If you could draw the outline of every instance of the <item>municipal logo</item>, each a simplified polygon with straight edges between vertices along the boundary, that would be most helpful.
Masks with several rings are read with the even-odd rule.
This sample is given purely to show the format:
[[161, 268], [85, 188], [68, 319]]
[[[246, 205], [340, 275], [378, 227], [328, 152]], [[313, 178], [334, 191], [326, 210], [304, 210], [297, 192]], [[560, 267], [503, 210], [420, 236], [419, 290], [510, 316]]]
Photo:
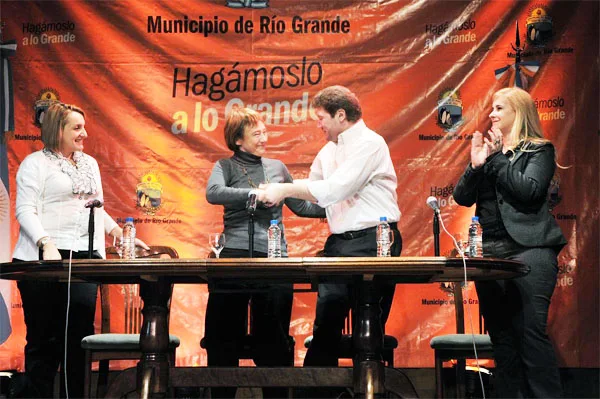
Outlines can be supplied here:
[[457, 127], [462, 124], [462, 116], [463, 106], [459, 91], [455, 89], [448, 88], [445, 89], [439, 94], [437, 104], [437, 113], [436, 124], [448, 132], [456, 130]]
[[51, 88], [44, 88], [39, 93], [33, 107], [34, 111], [33, 121], [36, 126], [41, 128], [41, 125], [43, 121], [44, 115], [50, 105], [56, 101], [60, 101], [58, 92]]
[[523, 57], [525, 46], [521, 47], [518, 22], [516, 23], [515, 42], [514, 46], [511, 42], [511, 46], [515, 53], [513, 54], [509, 53], [509, 58], [514, 55], [515, 63], [507, 65], [494, 71], [496, 80], [500, 80], [507, 79], [509, 86], [519, 87], [525, 90], [528, 88], [530, 81], [540, 68], [540, 62], [533, 60], [531, 61], [523, 60]]
[[148, 172], [141, 177], [140, 182], [136, 186], [136, 207], [148, 215], [155, 215], [160, 208], [162, 203], [162, 197], [163, 187], [156, 173], [152, 172]]
[[244, 8], [263, 9], [269, 7], [269, 0], [226, 0], [226, 6], [232, 8]]
[[552, 18], [549, 16], [544, 8], [537, 6], [531, 10], [526, 21], [526, 39], [529, 44], [535, 47], [542, 47], [553, 37], [553, 29]]

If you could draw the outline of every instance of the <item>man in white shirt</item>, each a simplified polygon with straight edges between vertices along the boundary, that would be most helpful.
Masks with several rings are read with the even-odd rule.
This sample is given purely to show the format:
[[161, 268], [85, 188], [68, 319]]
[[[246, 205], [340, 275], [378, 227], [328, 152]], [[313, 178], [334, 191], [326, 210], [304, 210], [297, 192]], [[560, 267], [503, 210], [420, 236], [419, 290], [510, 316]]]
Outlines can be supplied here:
[[[400, 256], [402, 241], [397, 225], [401, 214], [397, 204], [397, 179], [387, 144], [382, 137], [367, 127], [362, 119], [362, 112], [358, 98], [347, 88], [340, 86], [331, 86], [320, 91], [313, 100], [312, 104], [318, 117], [318, 127], [325, 133], [328, 143], [322, 148], [313, 162], [308, 180], [296, 180], [292, 183], [284, 183], [263, 185], [258, 199], [268, 205], [279, 203], [283, 198], [292, 197], [313, 201], [325, 208], [331, 233], [325, 245], [324, 255], [330, 257], [377, 256], [376, 227], [381, 217], [386, 216], [394, 234], [394, 240], [391, 251], [392, 256]], [[353, 286], [345, 284], [320, 284], [313, 333], [313, 340], [305, 358], [304, 366], [338, 366], [337, 350], [346, 317], [350, 308], [354, 306]], [[394, 284], [380, 285], [383, 325], [387, 319], [393, 298]]]

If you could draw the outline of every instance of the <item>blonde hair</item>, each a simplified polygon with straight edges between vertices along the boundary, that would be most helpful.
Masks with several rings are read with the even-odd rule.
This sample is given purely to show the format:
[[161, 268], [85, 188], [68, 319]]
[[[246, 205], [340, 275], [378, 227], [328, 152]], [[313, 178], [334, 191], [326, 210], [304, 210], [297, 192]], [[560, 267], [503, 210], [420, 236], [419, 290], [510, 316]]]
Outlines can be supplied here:
[[[529, 152], [538, 150], [528, 148], [530, 144], [542, 145], [551, 142], [544, 137], [537, 109], [531, 95], [526, 91], [520, 88], [514, 87], [509, 87], [498, 90], [493, 96], [493, 99], [501, 98], [505, 99], [507, 103], [515, 112], [515, 118], [512, 128], [508, 135], [507, 140], [511, 144], [510, 149], [513, 150], [519, 146], [522, 151]], [[555, 151], [555, 162], [558, 167], [562, 169], [567, 169], [571, 166], [564, 167], [556, 161], [557, 156]]]
[[507, 140], [511, 145], [511, 150], [521, 145], [524, 150], [529, 143], [540, 144], [549, 143], [548, 139], [544, 138], [538, 113], [534, 102], [529, 93], [522, 89], [515, 87], [499, 89], [493, 96], [493, 99], [503, 98], [507, 103], [515, 112], [515, 117], [512, 128], [508, 135]]
[[75, 105], [66, 104], [57, 101], [50, 105], [44, 114], [41, 129], [41, 139], [45, 147], [50, 150], [55, 151], [59, 150], [61, 132], [64, 128], [66, 126], [68, 117], [71, 112], [76, 112], [85, 117], [84, 111]]
[[229, 149], [235, 152], [239, 150], [239, 145], [235, 142], [239, 139], [243, 139], [244, 133], [250, 128], [257, 126], [259, 122], [263, 121], [261, 115], [256, 111], [250, 108], [237, 108], [232, 110], [231, 110], [226, 119], [224, 130], [224, 135], [225, 141]]

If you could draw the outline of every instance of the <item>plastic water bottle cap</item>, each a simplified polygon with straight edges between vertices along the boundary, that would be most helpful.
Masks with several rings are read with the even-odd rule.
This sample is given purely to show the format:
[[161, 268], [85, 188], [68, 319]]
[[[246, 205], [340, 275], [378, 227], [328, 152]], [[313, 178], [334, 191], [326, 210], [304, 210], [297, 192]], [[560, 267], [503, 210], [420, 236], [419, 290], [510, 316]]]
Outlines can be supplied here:
[[278, 221], [276, 220], [271, 220], [270, 223], [272, 225], [277, 225], [278, 223]]
[[134, 218], [132, 217], [126, 217], [125, 221], [126, 223], [129, 222], [133, 222], [134, 220]]
[[473, 222], [477, 222], [479, 221], [479, 217], [477, 216], [473, 216], [472, 219]]
[[387, 221], [387, 217], [383, 216], [381, 216], [380, 219], [380, 221]]

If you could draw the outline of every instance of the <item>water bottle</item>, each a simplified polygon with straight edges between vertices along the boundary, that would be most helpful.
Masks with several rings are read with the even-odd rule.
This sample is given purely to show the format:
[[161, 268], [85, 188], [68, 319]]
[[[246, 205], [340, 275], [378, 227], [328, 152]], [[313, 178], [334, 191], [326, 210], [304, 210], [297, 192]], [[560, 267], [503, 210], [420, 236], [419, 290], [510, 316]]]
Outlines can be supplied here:
[[377, 241], [377, 257], [391, 257], [391, 229], [387, 221], [387, 217], [380, 217], [380, 221], [377, 227], [376, 239]]
[[134, 225], [134, 221], [133, 217], [128, 217], [125, 219], [125, 223], [123, 227], [122, 248], [122, 259], [135, 259], [135, 244], [136, 230]]
[[472, 221], [469, 227], [468, 238], [468, 247], [470, 257], [483, 257], [482, 238], [482, 229], [477, 216], [473, 216]]
[[270, 220], [270, 226], [268, 229], [268, 258], [281, 258], [281, 230], [278, 225], [278, 220]]

